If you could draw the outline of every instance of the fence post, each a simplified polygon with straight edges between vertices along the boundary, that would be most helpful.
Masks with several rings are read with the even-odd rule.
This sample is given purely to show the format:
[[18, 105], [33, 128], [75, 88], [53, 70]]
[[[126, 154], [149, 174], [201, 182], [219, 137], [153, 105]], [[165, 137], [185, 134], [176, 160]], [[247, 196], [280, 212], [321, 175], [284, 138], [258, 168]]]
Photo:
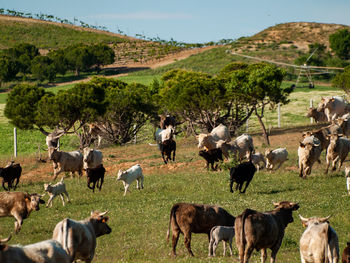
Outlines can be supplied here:
[[[313, 106], [313, 101], [314, 100], [310, 99], [310, 108], [314, 107]], [[311, 116], [310, 118], [310, 122], [312, 125], [313, 121], [313, 119]]]
[[14, 156], [16, 159], [17, 155], [17, 130], [18, 129], [14, 128]]
[[282, 104], [278, 103], [277, 111], [278, 115], [278, 128], [281, 128], [281, 105]]
[[[247, 118], [246, 123], [246, 133], [249, 133], [249, 118]], [[249, 111], [248, 110], [247, 108], [247, 115]]]

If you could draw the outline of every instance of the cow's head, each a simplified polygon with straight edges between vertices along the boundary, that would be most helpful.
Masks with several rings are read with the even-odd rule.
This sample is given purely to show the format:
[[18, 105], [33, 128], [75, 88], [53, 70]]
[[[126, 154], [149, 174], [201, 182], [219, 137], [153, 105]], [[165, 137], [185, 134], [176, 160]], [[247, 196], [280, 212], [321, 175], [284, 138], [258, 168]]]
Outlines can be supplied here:
[[265, 152], [265, 157], [267, 158], [271, 158], [272, 154], [272, 150], [270, 149], [266, 149]]
[[29, 211], [34, 211], [32, 210], [38, 211], [40, 209], [39, 204], [45, 204], [45, 201], [40, 198], [44, 196], [36, 193], [32, 193], [34, 194], [26, 194], [25, 199], [26, 204]]
[[328, 219], [332, 216], [330, 215], [328, 216], [323, 218], [315, 217], [305, 218], [300, 215], [298, 216], [300, 217], [303, 227], [307, 227], [313, 224], [319, 224], [323, 223], [328, 222]]
[[61, 155], [61, 152], [56, 149], [58, 148], [50, 147], [49, 147], [48, 151], [49, 155], [49, 159], [55, 161], [59, 160]]
[[283, 202], [273, 203], [275, 207], [274, 211], [281, 213], [282, 217], [282, 219], [285, 223], [286, 226], [294, 221], [293, 218], [292, 212], [299, 209], [299, 204], [297, 203], [286, 201], [281, 201]]
[[198, 144], [198, 148], [200, 149], [204, 147], [204, 146], [208, 146], [209, 142], [208, 134], [200, 134], [196, 136], [197, 139], [199, 143]]
[[52, 190], [52, 186], [51, 183], [45, 183], [44, 186], [44, 191], [46, 192], [50, 192]]
[[326, 99], [322, 97], [321, 100], [318, 105], [317, 110], [318, 112], [319, 110], [319, 112], [324, 110], [325, 106], [325, 101]]
[[310, 117], [308, 118], [316, 116], [317, 109], [312, 107], [309, 107], [307, 112], [306, 117]]
[[92, 160], [93, 152], [94, 150], [90, 148], [84, 148], [83, 153], [84, 158], [83, 161], [87, 163], [91, 162]]
[[119, 170], [117, 176], [117, 180], [121, 180], [124, 179], [127, 173], [127, 171]]
[[108, 222], [109, 218], [108, 216], [104, 216], [108, 213], [108, 211], [102, 212], [102, 213], [96, 210], [91, 212], [90, 221], [92, 223], [95, 233], [96, 237], [111, 233], [112, 229], [107, 225], [107, 220]]

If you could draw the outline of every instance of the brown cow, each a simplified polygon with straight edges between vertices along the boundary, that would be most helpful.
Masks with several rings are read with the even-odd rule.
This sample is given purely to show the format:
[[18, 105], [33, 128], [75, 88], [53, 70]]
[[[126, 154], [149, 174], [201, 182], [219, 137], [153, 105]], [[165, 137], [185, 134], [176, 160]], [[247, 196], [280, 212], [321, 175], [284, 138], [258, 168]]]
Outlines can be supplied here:
[[23, 223], [23, 220], [29, 217], [30, 213], [35, 210], [35, 211], [39, 211], [39, 204], [43, 204], [46, 202], [39, 198], [43, 195], [40, 195], [35, 193], [31, 194], [20, 192], [0, 192], [0, 217], [5, 217], [7, 216], [16, 218], [15, 225], [15, 233], [19, 232]]
[[347, 247], [344, 248], [342, 256], [342, 263], [350, 263], [350, 242], [347, 242]]
[[169, 225], [167, 233], [167, 240], [169, 239], [170, 233], [170, 225], [172, 230], [172, 252], [175, 257], [176, 255], [176, 247], [179, 237], [180, 233], [184, 234], [184, 242], [187, 249], [190, 255], [194, 257], [191, 247], [191, 233], [204, 233], [208, 235], [208, 240], [210, 240], [210, 232], [212, 228], [217, 225], [228, 226], [234, 226], [235, 222], [235, 217], [230, 214], [225, 210], [221, 207], [203, 204], [176, 203], [178, 204], [174, 204], [171, 210], [170, 215]]
[[240, 263], [248, 263], [254, 249], [261, 250], [261, 262], [264, 263], [267, 257], [266, 250], [268, 248], [272, 249], [271, 258], [271, 263], [275, 262], [276, 255], [281, 245], [285, 230], [288, 224], [293, 222], [292, 212], [300, 207], [298, 204], [286, 201], [273, 204], [276, 206], [274, 210], [262, 213], [254, 210], [247, 209], [240, 215], [236, 219], [235, 227], [236, 239], [236, 244], [239, 251]]

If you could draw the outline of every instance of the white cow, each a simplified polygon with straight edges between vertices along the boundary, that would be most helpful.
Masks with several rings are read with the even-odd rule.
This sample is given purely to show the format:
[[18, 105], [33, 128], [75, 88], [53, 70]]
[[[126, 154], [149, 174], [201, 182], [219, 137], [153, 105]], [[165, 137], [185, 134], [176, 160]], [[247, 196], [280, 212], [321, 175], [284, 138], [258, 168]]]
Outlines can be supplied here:
[[282, 164], [287, 160], [288, 154], [286, 148], [280, 148], [273, 150], [267, 149], [265, 152], [265, 156], [267, 161], [266, 164], [266, 168], [269, 170], [273, 170], [276, 165], [278, 164], [278, 166], [275, 170], [279, 169]]
[[92, 149], [87, 147], [83, 149], [83, 169], [85, 170], [88, 168], [95, 168], [101, 165], [102, 163], [103, 155], [101, 151]]
[[339, 160], [338, 171], [341, 167], [347, 156], [350, 151], [350, 140], [341, 136], [341, 133], [340, 135], [336, 134], [332, 134], [329, 136], [330, 140], [330, 141], [329, 145], [327, 149], [326, 160], [326, 169], [325, 173], [327, 174], [328, 172], [329, 166], [332, 162], [332, 170], [336, 170], [336, 165]]
[[301, 219], [303, 225], [307, 227], [301, 237], [300, 242], [300, 247], [301, 263], [321, 263], [325, 262], [330, 263], [337, 263], [339, 256], [339, 246], [338, 239], [337, 235], [335, 231], [330, 225], [328, 221], [330, 217], [322, 218], [310, 217], [312, 218], [305, 218], [299, 215]]
[[306, 136], [310, 134], [308, 132], [304, 138], [303, 142], [300, 142], [300, 144], [298, 148], [299, 168], [299, 176], [304, 178], [311, 173], [311, 170], [313, 165], [316, 161], [320, 162], [320, 160], [319, 160], [322, 150], [321, 143], [319, 139], [312, 135], [313, 136]]
[[85, 262], [90, 263], [94, 257], [96, 246], [96, 238], [101, 236], [107, 234], [111, 233], [111, 228], [107, 224], [109, 217], [104, 215], [108, 212], [107, 211], [102, 213], [98, 211], [92, 211], [91, 216], [83, 220], [77, 221], [67, 218], [59, 222], [55, 227], [53, 233], [53, 239], [61, 243], [64, 250], [66, 251], [70, 258], [70, 262], [74, 261], [79, 259]]
[[67, 152], [59, 151], [55, 148], [49, 148], [49, 154], [50, 160], [54, 161], [53, 162], [54, 172], [54, 180], [56, 179], [59, 173], [64, 172], [72, 172], [73, 175], [77, 171], [80, 177], [82, 175], [83, 163], [83, 155], [78, 151]]
[[27, 262], [36, 263], [71, 263], [70, 259], [68, 255], [65, 251], [60, 243], [54, 240], [48, 240], [42, 241], [37, 243], [24, 246], [17, 245], [13, 246], [3, 244], [8, 241], [11, 237], [10, 237], [5, 240], [0, 240], [0, 262], [7, 263], [5, 262], [14, 263], [23, 263]]
[[143, 183], [144, 177], [143, 175], [141, 166], [138, 164], [137, 164], [125, 171], [119, 170], [118, 173], [117, 180], [119, 180], [123, 181], [125, 191], [124, 192], [124, 196], [125, 196], [128, 190], [130, 185], [133, 181], [137, 180], [137, 189], [140, 189], [140, 185], [141, 185], [141, 189], [143, 189]]
[[219, 147], [217, 146], [217, 142], [221, 140], [225, 142], [230, 142], [231, 139], [230, 134], [228, 128], [224, 125], [220, 124], [211, 131], [211, 133], [207, 134], [202, 133], [196, 136], [199, 142], [198, 147], [200, 149], [204, 147], [208, 150], [212, 150]]
[[228, 158], [230, 154], [237, 155], [238, 155], [239, 159], [241, 160], [245, 158], [249, 158], [250, 153], [254, 151], [254, 149], [253, 140], [251, 136], [247, 134], [243, 134], [239, 136], [233, 141], [227, 142], [226, 142], [222, 140], [217, 141], [216, 144], [216, 148], [220, 148], [225, 158]]
[[343, 99], [345, 98], [338, 96], [334, 96], [336, 97], [330, 97], [322, 98], [318, 105], [317, 110], [318, 111], [322, 111], [323, 109], [327, 117], [328, 121], [330, 121], [347, 113], [348, 107], [348, 103]]

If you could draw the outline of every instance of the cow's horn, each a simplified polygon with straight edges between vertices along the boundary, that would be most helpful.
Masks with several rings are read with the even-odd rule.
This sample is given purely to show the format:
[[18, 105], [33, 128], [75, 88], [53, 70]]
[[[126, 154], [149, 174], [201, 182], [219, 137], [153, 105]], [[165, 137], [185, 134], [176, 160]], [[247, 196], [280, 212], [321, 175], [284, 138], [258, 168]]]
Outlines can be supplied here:
[[325, 222], [333, 215], [330, 215], [324, 218], [320, 218], [319, 221], [321, 222]]
[[99, 214], [101, 216], [103, 216], [109, 212], [107, 209], [106, 211]]
[[300, 219], [303, 221], [308, 221], [308, 218], [305, 218], [303, 217], [299, 214]]
[[273, 202], [274, 207], [275, 206], [279, 206], [280, 204], [280, 202], [275, 203], [277, 202]]
[[2, 239], [0, 240], [0, 244], [6, 243], [7, 242], [11, 239], [12, 235], [10, 234], [8, 238]]

